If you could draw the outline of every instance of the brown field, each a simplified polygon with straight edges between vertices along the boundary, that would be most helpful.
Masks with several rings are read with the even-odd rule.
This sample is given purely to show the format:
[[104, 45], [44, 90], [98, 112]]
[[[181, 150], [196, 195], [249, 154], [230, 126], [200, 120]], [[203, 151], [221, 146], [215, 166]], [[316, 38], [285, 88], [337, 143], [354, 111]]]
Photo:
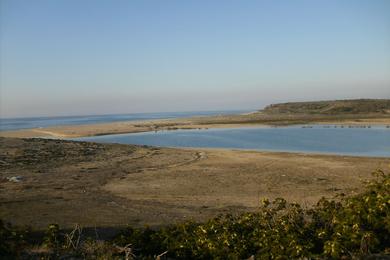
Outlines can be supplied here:
[[[331, 197], [339, 193], [351, 194], [360, 190], [362, 186], [361, 180], [371, 177], [370, 173], [377, 168], [389, 170], [390, 158], [372, 158], [337, 156], [208, 149], [182, 149], [160, 148], [113, 144], [102, 144], [56, 140], [0, 138], [0, 218], [21, 225], [30, 225], [36, 228], [43, 228], [52, 223], [57, 223], [64, 227], [71, 227], [77, 223], [85, 227], [120, 227], [125, 225], [142, 226], [146, 224], [153, 226], [163, 225], [189, 219], [204, 220], [221, 213], [232, 213], [255, 210], [261, 198], [265, 197], [272, 198], [281, 197], [310, 206], [322, 196]], [[21, 182], [9, 181], [6, 177], [21, 176]]]

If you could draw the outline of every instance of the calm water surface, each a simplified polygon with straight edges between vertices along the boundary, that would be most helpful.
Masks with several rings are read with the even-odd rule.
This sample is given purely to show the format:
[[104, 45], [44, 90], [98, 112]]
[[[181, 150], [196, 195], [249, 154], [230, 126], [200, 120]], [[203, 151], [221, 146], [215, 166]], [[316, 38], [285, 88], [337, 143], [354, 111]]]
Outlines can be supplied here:
[[148, 145], [166, 147], [193, 147], [218, 148], [249, 149], [271, 151], [304, 152], [364, 156], [390, 157], [390, 129], [383, 126], [377, 126], [369, 128], [355, 128], [328, 126], [312, 126], [308, 127], [300, 126], [292, 126], [290, 127], [266, 128], [245, 128], [223, 129], [191, 130], [185, 130], [165, 131], [141, 133], [112, 135], [93, 137], [79, 138], [75, 140], [128, 144]]
[[158, 119], [181, 118], [196, 116], [222, 115], [231, 114], [238, 114], [250, 111], [238, 111], [211, 111], [189, 112], [175, 112], [153, 113], [141, 113], [127, 114], [105, 115], [79, 116], [57, 117], [44, 117], [22, 118], [12, 118], [0, 119], [0, 131], [34, 128], [54, 126], [69, 125], [96, 124], [94, 123], [106, 123], [123, 121], [146, 120]]

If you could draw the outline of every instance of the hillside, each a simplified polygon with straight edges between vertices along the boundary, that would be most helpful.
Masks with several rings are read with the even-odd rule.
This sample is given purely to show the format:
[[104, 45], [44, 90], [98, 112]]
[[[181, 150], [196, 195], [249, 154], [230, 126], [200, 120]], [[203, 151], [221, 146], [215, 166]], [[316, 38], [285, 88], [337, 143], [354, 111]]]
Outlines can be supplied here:
[[295, 102], [275, 104], [270, 105], [265, 108], [263, 112], [271, 114], [324, 114], [328, 115], [349, 114], [370, 114], [374, 113], [385, 114], [390, 114], [390, 99], [358, 99], [356, 100], [340, 100], [328, 101], [306, 102]]

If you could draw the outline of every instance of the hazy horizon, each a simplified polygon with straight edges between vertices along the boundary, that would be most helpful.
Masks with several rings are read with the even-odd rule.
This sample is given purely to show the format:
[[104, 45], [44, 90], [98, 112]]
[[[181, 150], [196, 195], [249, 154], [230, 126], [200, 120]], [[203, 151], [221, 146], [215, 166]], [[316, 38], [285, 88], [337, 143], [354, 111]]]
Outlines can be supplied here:
[[236, 110], [256, 110], [272, 103], [282, 102], [366, 98], [390, 98], [390, 1], [382, 0], [310, 1], [306, 0], [288, 1], [205, 1], [111, 1], [39, 0], [35, 1], [5, 0], [0, 2], [0, 118], [50, 116], [66, 116], [166, 112]]
[[214, 112], [238, 112], [247, 113], [259, 111], [263, 109], [269, 105], [281, 103], [300, 102], [333, 101], [341, 101], [356, 100], [369, 99], [374, 100], [389, 99], [387, 98], [348, 98], [344, 99], [331, 99], [327, 100], [323, 99], [315, 100], [314, 99], [310, 100], [301, 100], [283, 101], [270, 103], [266, 103], [265, 105], [255, 108], [235, 109], [223, 109], [217, 110], [219, 109], [209, 110], [206, 109], [202, 110], [190, 110], [170, 111], [166, 111], [162, 110], [158, 111], [136, 112], [130, 112], [108, 113], [102, 113], [80, 114], [67, 114], [45, 115], [20, 116], [12, 116], [8, 117], [0, 116], [0, 119], [15, 119], [32, 118], [30, 119], [37, 118], [43, 118], [70, 117], [106, 116], [124, 115], [137, 114], [163, 114], [186, 113], [191, 113]]
[[[239, 109], [237, 110], [206, 110], [190, 111], [192, 110], [184, 111], [186, 110], [180, 111], [161, 111], [143, 112], [125, 113], [127, 112], [122, 113], [118, 113], [88, 114], [74, 114], [64, 115], [42, 116], [26, 116], [4, 117], [0, 117], [0, 120], [18, 119], [22, 119], [27, 118], [25, 119], [44, 118], [65, 118], [70, 117], [68, 118], [75, 117], [97, 117], [101, 116], [103, 117], [107, 116], [126, 115], [133, 115], [151, 114], [149, 115], [156, 114], [178, 114], [180, 113], [185, 114], [194, 113], [197, 117], [196, 113], [205, 113], [222, 112], [229, 113], [227, 112], [242, 113], [240, 112], [245, 113], [254, 112], [260, 109]], [[189, 115], [190, 118], [193, 115]]]

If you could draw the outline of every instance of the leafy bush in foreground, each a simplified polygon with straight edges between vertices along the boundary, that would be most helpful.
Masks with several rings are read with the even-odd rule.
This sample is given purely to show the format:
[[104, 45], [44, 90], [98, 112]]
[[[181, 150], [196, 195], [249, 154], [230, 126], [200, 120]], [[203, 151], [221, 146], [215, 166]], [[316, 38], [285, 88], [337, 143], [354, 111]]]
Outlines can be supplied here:
[[[62, 234], [56, 225], [50, 226], [40, 246], [49, 249], [39, 255], [48, 258], [56, 258], [60, 256], [67, 256], [85, 258], [121, 258], [152, 259], [163, 253], [164, 257], [176, 259], [245, 259], [252, 256], [256, 259], [279, 259], [308, 257], [313, 258], [343, 258], [348, 259], [377, 254], [385, 255], [390, 253], [390, 175], [379, 170], [375, 172], [376, 179], [367, 183], [365, 192], [348, 198], [341, 197], [338, 201], [322, 199], [312, 208], [307, 210], [294, 203], [288, 203], [283, 199], [279, 198], [272, 202], [265, 199], [257, 212], [240, 214], [236, 216], [230, 215], [219, 216], [204, 223], [187, 222], [155, 230], [149, 228], [141, 229], [126, 228], [113, 241], [97, 241], [90, 239], [79, 242], [73, 234]], [[22, 255], [22, 250], [27, 257], [33, 247], [38, 245], [25, 243], [25, 235], [0, 222], [0, 248], [2, 255]]]

